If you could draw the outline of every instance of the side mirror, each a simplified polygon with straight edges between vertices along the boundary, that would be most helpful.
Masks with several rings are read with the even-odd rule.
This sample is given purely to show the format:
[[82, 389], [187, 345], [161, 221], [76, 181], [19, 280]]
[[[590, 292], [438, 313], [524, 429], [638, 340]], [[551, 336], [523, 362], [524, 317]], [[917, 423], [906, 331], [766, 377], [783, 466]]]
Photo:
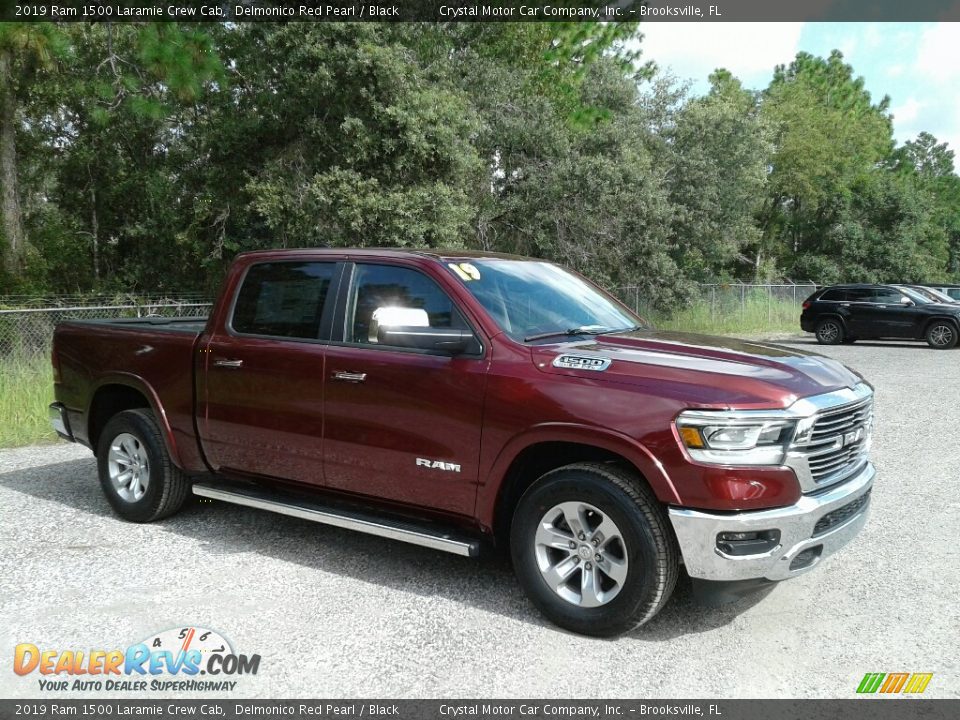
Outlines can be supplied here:
[[382, 345], [420, 349], [446, 353], [454, 355], [465, 352], [474, 338], [471, 332], [459, 329], [449, 328], [410, 326], [382, 326], [378, 328], [377, 337], [378, 343]]
[[905, 296], [901, 296], [900, 302], [903, 306], [908, 307], [914, 306], [916, 304], [911, 299]]

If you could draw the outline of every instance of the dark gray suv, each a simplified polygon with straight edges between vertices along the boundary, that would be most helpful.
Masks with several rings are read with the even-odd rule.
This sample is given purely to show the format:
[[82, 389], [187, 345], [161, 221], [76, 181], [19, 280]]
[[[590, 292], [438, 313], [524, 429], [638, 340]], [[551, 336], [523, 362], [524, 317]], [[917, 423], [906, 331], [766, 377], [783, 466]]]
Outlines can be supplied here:
[[905, 286], [852, 284], [825, 287], [813, 293], [802, 305], [801, 327], [804, 331], [814, 333], [820, 344], [850, 343], [860, 339], [901, 339], [924, 340], [934, 349], [948, 349], [956, 346], [960, 337], [960, 305], [933, 302], [923, 295]]

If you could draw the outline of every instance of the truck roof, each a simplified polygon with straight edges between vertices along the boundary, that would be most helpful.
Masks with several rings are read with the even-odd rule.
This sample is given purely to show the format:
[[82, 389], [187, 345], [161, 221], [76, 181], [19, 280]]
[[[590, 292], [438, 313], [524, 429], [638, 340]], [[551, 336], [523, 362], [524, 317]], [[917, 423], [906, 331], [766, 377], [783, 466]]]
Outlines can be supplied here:
[[520, 261], [534, 261], [538, 259], [511, 254], [479, 250], [454, 249], [406, 248], [387, 247], [383, 248], [307, 248], [281, 248], [247, 251], [239, 254], [238, 257], [250, 257], [275, 255], [278, 253], [304, 255], [349, 255], [359, 257], [404, 257], [412, 255], [433, 258], [437, 260], [454, 259], [504, 259]]

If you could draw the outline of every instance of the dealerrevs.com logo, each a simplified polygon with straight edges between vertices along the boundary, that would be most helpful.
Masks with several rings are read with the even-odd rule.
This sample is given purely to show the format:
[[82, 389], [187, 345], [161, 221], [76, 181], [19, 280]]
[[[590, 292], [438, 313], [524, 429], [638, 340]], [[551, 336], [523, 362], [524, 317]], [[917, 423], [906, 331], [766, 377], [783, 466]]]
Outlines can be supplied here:
[[261, 655], [236, 654], [229, 640], [215, 631], [197, 627], [183, 627], [163, 631], [122, 649], [61, 650], [41, 648], [31, 643], [20, 643], [15, 648], [13, 670], [19, 676], [38, 675], [39, 689], [43, 691], [124, 691], [133, 692], [156, 691], [233, 691], [239, 682], [234, 677], [258, 673]]

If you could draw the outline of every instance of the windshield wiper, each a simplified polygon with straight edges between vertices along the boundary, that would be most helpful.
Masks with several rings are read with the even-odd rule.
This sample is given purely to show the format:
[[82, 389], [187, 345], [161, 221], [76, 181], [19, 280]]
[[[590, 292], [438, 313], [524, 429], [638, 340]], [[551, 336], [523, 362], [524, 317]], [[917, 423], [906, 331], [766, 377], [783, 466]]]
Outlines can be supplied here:
[[632, 326], [624, 328], [616, 329], [603, 326], [581, 326], [581, 327], [564, 330], [556, 330], [533, 335], [524, 338], [524, 342], [526, 342], [553, 337], [576, 336], [584, 336], [606, 334], [639, 330], [644, 328], [641, 326]]

